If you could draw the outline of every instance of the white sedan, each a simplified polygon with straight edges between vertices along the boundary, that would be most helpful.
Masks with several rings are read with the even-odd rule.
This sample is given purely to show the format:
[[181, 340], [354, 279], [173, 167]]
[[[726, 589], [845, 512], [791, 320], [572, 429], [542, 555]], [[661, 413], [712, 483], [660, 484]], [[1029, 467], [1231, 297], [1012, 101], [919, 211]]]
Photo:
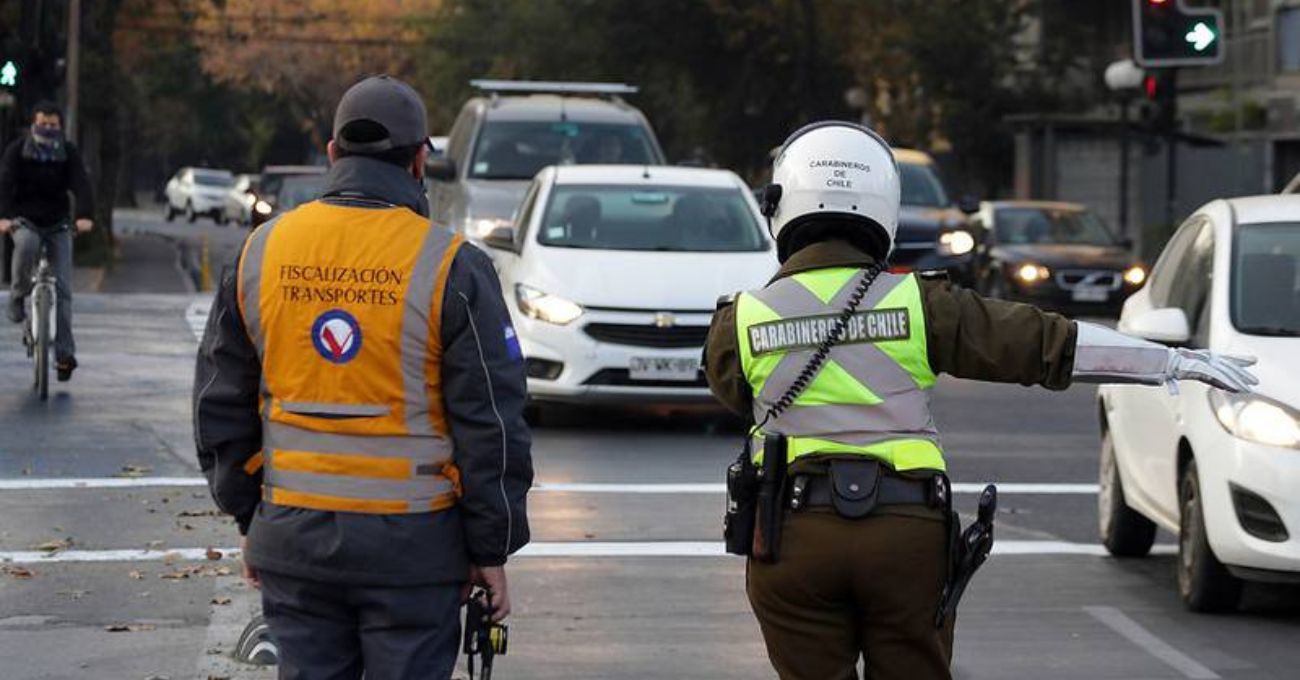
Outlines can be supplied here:
[[1149, 283], [1125, 302], [1119, 330], [1169, 344], [1258, 357], [1254, 372], [1261, 381], [1254, 394], [1234, 395], [1196, 383], [1182, 382], [1176, 395], [1163, 387], [1107, 386], [1100, 389], [1102, 428], [1099, 511], [1102, 541], [1117, 556], [1142, 556], [1150, 550], [1157, 525], [1179, 535], [1178, 586], [1186, 606], [1197, 611], [1227, 611], [1237, 606], [1243, 581], [1300, 582], [1300, 196], [1267, 196], [1215, 201], [1201, 208], [1178, 229], [1154, 268]]
[[775, 249], [751, 194], [740, 178], [730, 171], [658, 166], [582, 166], [546, 167], [533, 179], [511, 227], [499, 227], [483, 240], [493, 253], [527, 365], [529, 393], [534, 401], [609, 401], [676, 402], [710, 399], [699, 363], [710, 320], [718, 297], [763, 286], [776, 271]]

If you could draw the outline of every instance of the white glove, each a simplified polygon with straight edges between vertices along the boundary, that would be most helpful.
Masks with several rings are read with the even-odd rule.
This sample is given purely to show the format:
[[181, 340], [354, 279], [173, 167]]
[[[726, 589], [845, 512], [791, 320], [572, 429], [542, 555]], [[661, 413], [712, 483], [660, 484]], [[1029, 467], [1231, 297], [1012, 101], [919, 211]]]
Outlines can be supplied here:
[[1232, 392], [1249, 392], [1259, 380], [1245, 368], [1257, 363], [1255, 358], [1218, 354], [1204, 350], [1174, 349], [1146, 340], [1126, 335], [1105, 327], [1085, 322], [1076, 322], [1077, 336], [1072, 380], [1081, 383], [1133, 383], [1168, 386], [1171, 392], [1177, 394], [1177, 380], [1194, 380]]
[[1165, 371], [1166, 382], [1172, 394], [1177, 394], [1177, 380], [1195, 380], [1231, 392], [1248, 392], [1260, 381], [1246, 369], [1256, 363], [1256, 358], [1214, 353], [1206, 350], [1193, 350], [1180, 348], [1171, 352]]

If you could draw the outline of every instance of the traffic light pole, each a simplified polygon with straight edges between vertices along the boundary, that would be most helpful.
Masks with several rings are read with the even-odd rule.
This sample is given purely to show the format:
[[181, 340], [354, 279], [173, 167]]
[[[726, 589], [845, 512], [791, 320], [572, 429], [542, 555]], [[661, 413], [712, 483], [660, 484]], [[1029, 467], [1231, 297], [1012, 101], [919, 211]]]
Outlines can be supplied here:
[[1120, 105], [1120, 174], [1118, 192], [1119, 196], [1119, 213], [1118, 217], [1119, 231], [1124, 238], [1132, 238], [1128, 228], [1128, 196], [1130, 143], [1129, 120], [1129, 111], [1130, 97], [1126, 94], [1121, 96]]
[[1177, 68], [1168, 68], [1167, 73], [1166, 85], [1162, 94], [1166, 98], [1166, 107], [1164, 111], [1164, 121], [1166, 137], [1166, 197], [1165, 222], [1166, 226], [1172, 230], [1176, 226], [1177, 168]]
[[68, 15], [66, 70], [67, 95], [66, 110], [66, 137], [74, 143], [78, 141], [77, 134], [79, 90], [81, 0], [70, 0]]

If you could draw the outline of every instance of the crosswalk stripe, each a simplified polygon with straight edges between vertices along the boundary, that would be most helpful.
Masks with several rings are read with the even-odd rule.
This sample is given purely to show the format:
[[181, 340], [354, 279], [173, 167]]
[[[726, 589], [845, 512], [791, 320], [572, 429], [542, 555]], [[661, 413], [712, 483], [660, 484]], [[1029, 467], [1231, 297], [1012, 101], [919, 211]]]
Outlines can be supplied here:
[[[124, 478], [25, 478], [0, 480], [0, 491], [37, 490], [154, 487], [206, 487], [207, 481], [201, 477], [128, 477]], [[539, 482], [532, 488], [534, 492], [609, 494], [725, 494], [725, 485], [720, 483], [561, 483]], [[1000, 494], [1088, 495], [1097, 493], [1099, 485], [1086, 483], [996, 483]], [[986, 483], [953, 483], [955, 493], [971, 494], [983, 492]]]
[[[728, 557], [721, 542], [707, 541], [557, 541], [529, 543], [514, 556], [520, 558], [629, 557]], [[94, 550], [67, 550], [52, 552], [30, 551], [0, 551], [0, 563], [25, 564], [178, 561], [209, 561], [209, 548], [179, 548], [170, 550], [116, 549]], [[1102, 545], [1048, 540], [1003, 540], [995, 543], [993, 554], [1007, 556], [1071, 555], [1078, 556], [1104, 556], [1108, 553]], [[241, 552], [235, 548], [219, 548], [222, 560], [237, 558]], [[1156, 545], [1152, 554], [1176, 554], [1176, 545]]]

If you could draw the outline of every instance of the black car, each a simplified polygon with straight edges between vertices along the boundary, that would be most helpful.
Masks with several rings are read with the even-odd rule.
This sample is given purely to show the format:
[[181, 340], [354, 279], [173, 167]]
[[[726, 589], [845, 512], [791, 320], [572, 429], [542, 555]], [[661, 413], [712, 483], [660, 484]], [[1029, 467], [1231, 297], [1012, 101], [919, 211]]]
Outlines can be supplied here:
[[933, 160], [925, 153], [907, 149], [894, 149], [899, 168], [901, 188], [901, 206], [894, 250], [890, 259], [891, 270], [898, 272], [940, 270], [946, 271], [954, 281], [970, 286], [976, 240], [970, 230], [968, 215], [963, 209], [974, 211], [976, 205], [957, 205], [950, 198], [935, 168]]
[[[255, 197], [250, 214], [250, 225], [254, 228], [272, 217], [318, 196], [323, 187], [324, 177], [327, 170], [324, 166], [287, 166], [268, 166], [263, 170], [257, 183], [250, 191]], [[285, 198], [291, 199], [287, 204], [281, 201]], [[315, 196], [309, 193], [314, 190]]]
[[1047, 308], [1076, 313], [1116, 313], [1126, 298], [1141, 287], [1146, 278], [1146, 269], [1131, 252], [1131, 243], [1114, 235], [1097, 215], [1081, 204], [1031, 201], [984, 202], [972, 221], [978, 243], [972, 276], [980, 292], [991, 297], [1028, 302]]

